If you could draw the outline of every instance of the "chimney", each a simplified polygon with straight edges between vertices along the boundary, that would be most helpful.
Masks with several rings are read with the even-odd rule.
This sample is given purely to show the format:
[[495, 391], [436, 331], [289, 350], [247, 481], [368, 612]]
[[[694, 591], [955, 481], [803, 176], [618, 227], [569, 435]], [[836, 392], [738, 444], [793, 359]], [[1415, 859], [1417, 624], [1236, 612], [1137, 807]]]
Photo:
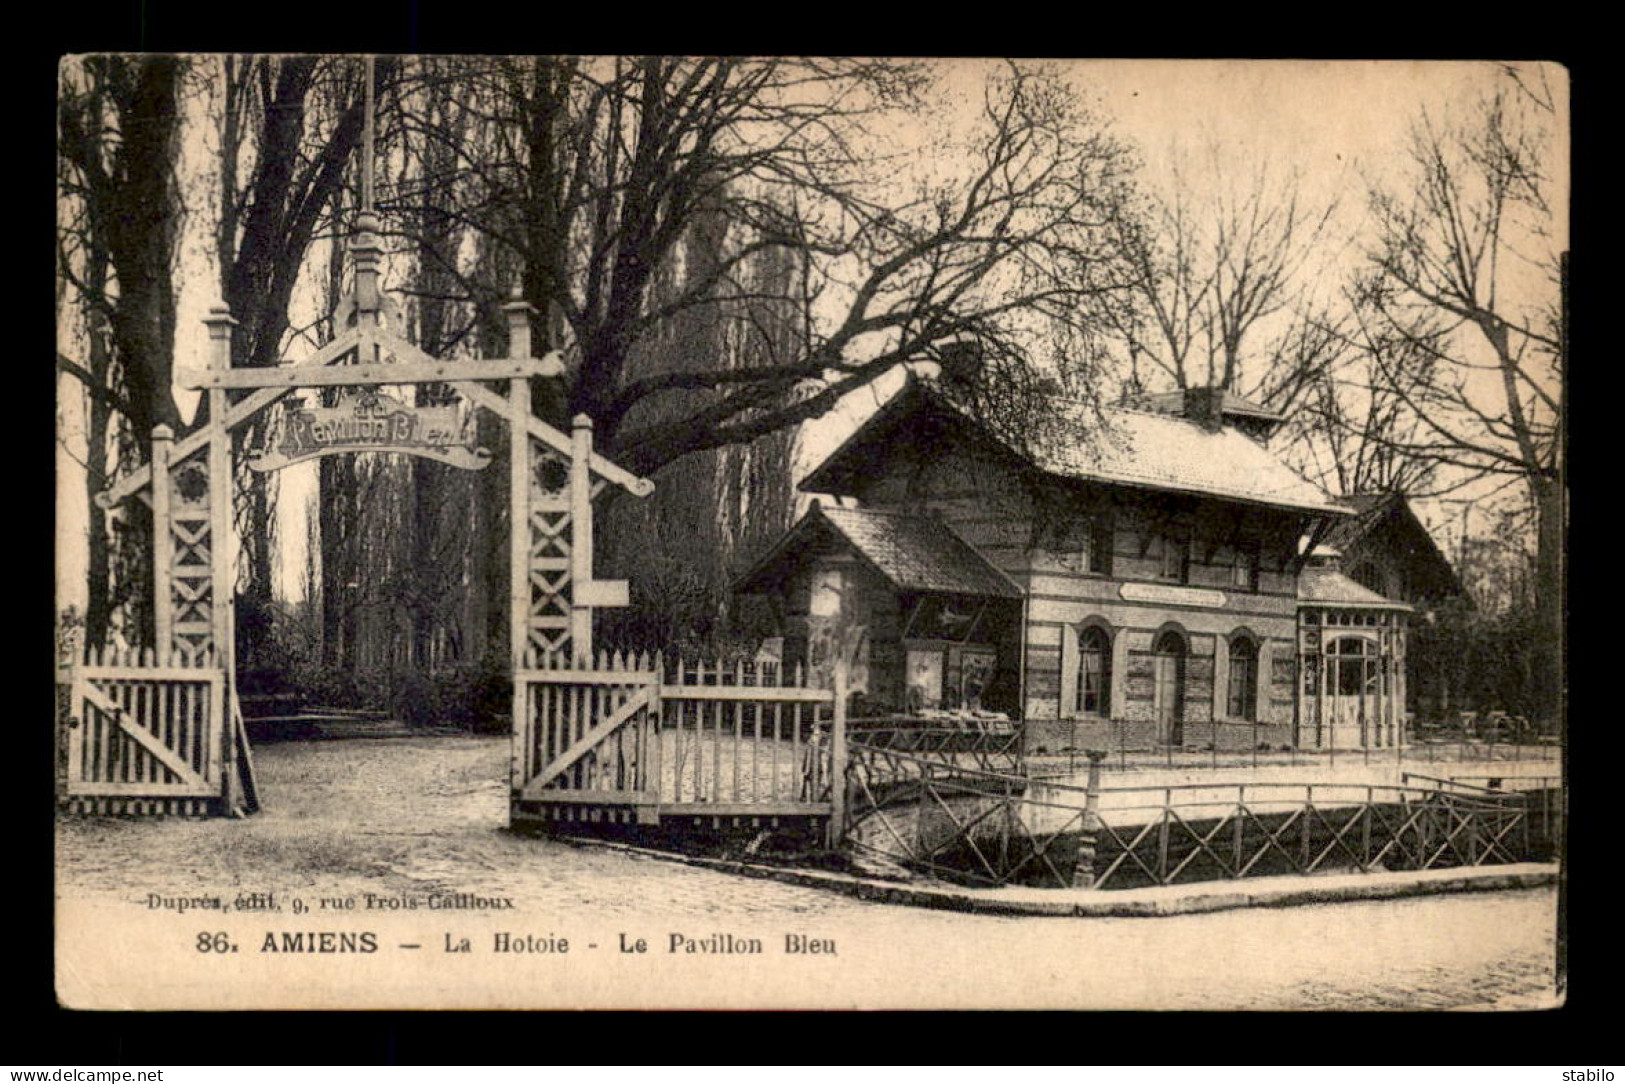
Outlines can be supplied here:
[[967, 334], [960, 333], [938, 344], [935, 351], [942, 377], [948, 380], [968, 381], [974, 377], [984, 361], [984, 348], [980, 342]]
[[1197, 386], [1184, 389], [1184, 413], [1186, 417], [1199, 423], [1205, 430], [1218, 431], [1223, 426], [1223, 408], [1225, 392], [1223, 388], [1210, 386]]

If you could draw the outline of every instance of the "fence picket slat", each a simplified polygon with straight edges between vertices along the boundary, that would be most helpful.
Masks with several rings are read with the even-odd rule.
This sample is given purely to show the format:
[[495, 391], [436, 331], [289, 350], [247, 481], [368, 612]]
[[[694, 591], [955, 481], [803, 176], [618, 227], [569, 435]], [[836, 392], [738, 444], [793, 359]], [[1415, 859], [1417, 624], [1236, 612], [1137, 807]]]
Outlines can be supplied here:
[[802, 773], [803, 756], [801, 735], [802, 723], [802, 704], [798, 702], [793, 705], [791, 762], [789, 772], [792, 790], [790, 795], [792, 799], [799, 797], [796, 791], [796, 779]]
[[761, 801], [761, 789], [760, 756], [762, 740], [762, 724], [763, 704], [760, 700], [754, 704], [754, 723], [751, 759], [751, 800]]
[[[712, 769], [711, 801], [721, 802], [721, 753], [722, 749], [725, 705], [722, 701], [716, 701], [712, 715], [712, 739], [711, 743]], [[720, 665], [717, 674], [719, 687], [722, 682]]]
[[[131, 683], [133, 710], [129, 722], [135, 726], [146, 726], [151, 710], [150, 696], [151, 686], [146, 683]], [[131, 741], [136, 781], [144, 783], [151, 781], [149, 774], [153, 767], [153, 758], [150, 752]]]
[[770, 767], [770, 800], [777, 801], [780, 793], [779, 779], [780, 775], [780, 753], [782, 738], [782, 726], [783, 702], [775, 702], [773, 706], [773, 741], [770, 747], [771, 762]]

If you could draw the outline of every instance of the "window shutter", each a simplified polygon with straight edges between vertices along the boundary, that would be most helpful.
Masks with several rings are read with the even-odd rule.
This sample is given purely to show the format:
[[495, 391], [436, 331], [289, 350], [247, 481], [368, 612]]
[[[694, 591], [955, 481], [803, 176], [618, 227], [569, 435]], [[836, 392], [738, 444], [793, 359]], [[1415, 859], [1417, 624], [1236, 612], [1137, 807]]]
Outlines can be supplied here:
[[1262, 640], [1258, 646], [1258, 661], [1256, 678], [1255, 720], [1261, 723], [1270, 721], [1270, 713], [1273, 667], [1273, 654], [1275, 647], [1269, 640]]
[[1061, 629], [1061, 672], [1059, 714], [1059, 718], [1069, 718], [1076, 715], [1077, 689], [1079, 666], [1079, 637], [1076, 629], [1069, 625]]

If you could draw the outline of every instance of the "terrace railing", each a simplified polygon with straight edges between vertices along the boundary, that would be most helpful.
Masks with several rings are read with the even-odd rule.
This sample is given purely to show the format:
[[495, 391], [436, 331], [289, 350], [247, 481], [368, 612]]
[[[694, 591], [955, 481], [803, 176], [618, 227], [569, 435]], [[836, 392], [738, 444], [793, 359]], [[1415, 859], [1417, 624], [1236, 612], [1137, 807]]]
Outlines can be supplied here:
[[851, 822], [847, 846], [941, 878], [988, 886], [1018, 883], [1047, 887], [1122, 888], [1270, 875], [1458, 867], [1517, 862], [1548, 857], [1561, 837], [1561, 815], [1551, 813], [1551, 797], [1467, 787], [1309, 783], [1196, 784], [1152, 787], [1102, 787], [1097, 756], [1088, 786], [1042, 781], [862, 743], [851, 743], [847, 801]]
[[1481, 795], [1421, 787], [1255, 783], [1235, 785], [1219, 796], [1212, 787], [1107, 788], [1096, 846], [1103, 866], [1094, 878], [1094, 888], [1125, 887], [1285, 874], [1308, 875], [1330, 871], [1418, 870], [1521, 862], [1530, 856], [1529, 819], [1523, 794]]
[[1027, 749], [1027, 766], [1034, 776], [1062, 776], [1076, 774], [1086, 763], [1085, 749], [1107, 752], [1106, 766], [1122, 771], [1146, 767], [1191, 769], [1345, 764], [1392, 765], [1450, 763], [1463, 761], [1544, 762], [1555, 760], [1556, 748], [1539, 740], [1529, 728], [1483, 725], [1470, 729], [1407, 729], [1403, 743], [1383, 746], [1362, 745], [1339, 747], [1334, 729], [1328, 728], [1326, 745], [1300, 748], [1293, 742], [1289, 727], [1246, 721], [1222, 720], [1183, 724], [1180, 743], [1159, 741], [1148, 724], [1115, 719], [1052, 723], [1050, 744], [1041, 750]]
[[[852, 719], [849, 723], [849, 742], [861, 744], [876, 756], [892, 751], [923, 759], [940, 761], [948, 765], [964, 765], [983, 771], [1023, 775], [1025, 770], [1024, 743], [1019, 727], [1009, 723], [998, 724], [945, 726], [931, 722], [890, 717]], [[893, 766], [896, 771], [904, 771], [903, 762], [899, 761]]]

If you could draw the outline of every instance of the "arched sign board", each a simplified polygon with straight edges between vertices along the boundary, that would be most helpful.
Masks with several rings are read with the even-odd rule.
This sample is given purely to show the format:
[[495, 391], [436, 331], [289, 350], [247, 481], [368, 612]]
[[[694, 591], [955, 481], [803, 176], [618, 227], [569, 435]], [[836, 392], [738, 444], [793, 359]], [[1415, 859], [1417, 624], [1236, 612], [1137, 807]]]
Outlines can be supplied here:
[[430, 459], [459, 469], [478, 470], [490, 465], [491, 451], [474, 446], [474, 421], [454, 404], [438, 406], [411, 406], [377, 390], [370, 388], [341, 394], [336, 406], [305, 407], [301, 401], [292, 402], [268, 435], [264, 446], [247, 460], [247, 467], [264, 473], [323, 456], [359, 452], [394, 452]]

